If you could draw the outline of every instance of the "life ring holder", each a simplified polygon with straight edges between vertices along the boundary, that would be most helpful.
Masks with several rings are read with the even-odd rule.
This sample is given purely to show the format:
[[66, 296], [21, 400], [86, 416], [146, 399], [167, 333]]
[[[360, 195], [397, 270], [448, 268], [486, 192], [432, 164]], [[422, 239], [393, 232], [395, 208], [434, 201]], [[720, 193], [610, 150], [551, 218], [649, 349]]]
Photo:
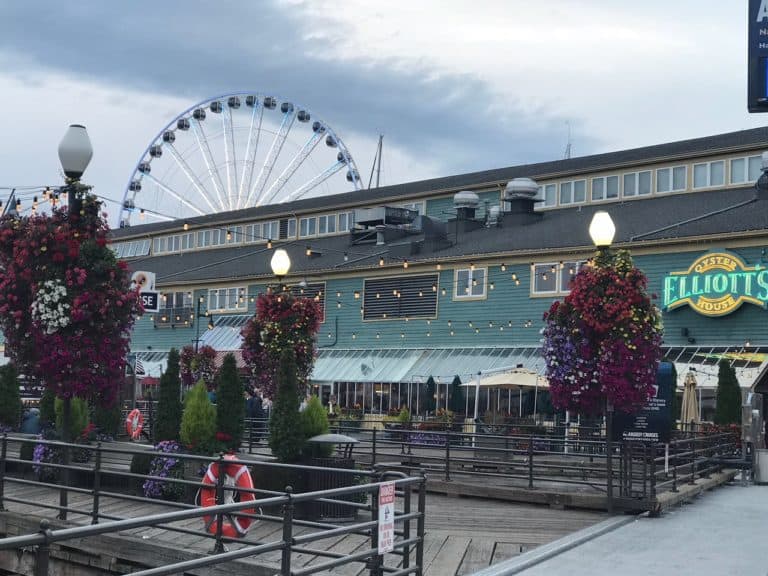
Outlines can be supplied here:
[[[255, 495], [252, 491], [254, 487], [252, 477], [246, 465], [223, 462], [224, 472], [226, 476], [224, 480], [224, 503], [251, 501], [256, 500]], [[208, 467], [202, 481], [203, 487], [199, 489], [195, 502], [202, 507], [216, 506], [216, 488], [219, 472], [219, 462], [212, 462]], [[255, 520], [251, 517], [225, 514], [222, 523], [222, 536], [230, 538], [243, 538]], [[206, 532], [216, 536], [218, 515], [203, 516]], [[253, 515], [257, 513], [254, 508], [242, 509], [240, 513]], [[227, 454], [223, 457], [225, 461], [237, 461], [236, 455]]]
[[129, 437], [134, 440], [138, 440], [140, 438], [143, 428], [144, 416], [138, 408], [134, 408], [126, 417], [126, 431]]

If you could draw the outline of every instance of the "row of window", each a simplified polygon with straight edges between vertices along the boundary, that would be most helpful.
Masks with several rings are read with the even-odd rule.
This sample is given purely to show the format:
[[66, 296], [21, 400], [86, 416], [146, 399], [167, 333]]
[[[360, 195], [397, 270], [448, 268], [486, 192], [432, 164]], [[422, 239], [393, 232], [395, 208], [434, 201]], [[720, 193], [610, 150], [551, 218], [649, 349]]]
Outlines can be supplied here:
[[726, 185], [726, 165], [728, 169], [728, 184], [735, 185], [756, 181], [761, 173], [761, 157], [756, 155], [723, 160], [695, 163], [691, 167], [691, 186], [688, 185], [689, 165], [683, 165], [647, 170], [635, 171], [622, 174], [570, 180], [542, 185], [539, 194], [543, 200], [542, 205], [546, 207], [563, 206], [623, 198], [630, 198], [649, 195], [702, 189]]
[[[297, 238], [297, 218], [289, 218], [278, 220], [201, 230], [153, 238], [152, 251], [154, 255], [225, 245], [259, 243], [265, 243], [269, 240]], [[301, 218], [298, 224], [298, 238], [347, 233], [354, 224], [353, 211]], [[144, 254], [135, 253], [130, 254], [121, 247], [117, 257], [128, 257], [148, 254], [148, 243], [147, 250]]]
[[117, 258], [129, 258], [149, 255], [150, 247], [150, 239], [142, 239], [140, 240], [136, 240], [112, 244], [111, 247]]

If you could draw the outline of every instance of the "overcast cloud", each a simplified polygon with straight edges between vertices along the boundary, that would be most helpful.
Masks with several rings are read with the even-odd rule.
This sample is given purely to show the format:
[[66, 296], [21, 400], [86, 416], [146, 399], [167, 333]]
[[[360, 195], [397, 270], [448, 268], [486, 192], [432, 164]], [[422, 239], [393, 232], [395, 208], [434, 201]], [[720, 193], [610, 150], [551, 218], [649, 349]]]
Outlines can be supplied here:
[[56, 147], [68, 123], [86, 124], [96, 151], [86, 179], [101, 194], [118, 200], [140, 155], [161, 127], [194, 102], [231, 91], [251, 90], [291, 99], [326, 120], [347, 143], [367, 181], [378, 133], [386, 135], [382, 184], [387, 184], [563, 157], [570, 129], [574, 156], [737, 130], [763, 124], [762, 117], [746, 113], [746, 1], [648, 0], [641, 2], [599, 0], [413, 1], [372, 2], [365, 0], [268, 1], [83, 1], [7, 0], [0, 3], [0, 103], [4, 119], [0, 144], [0, 186], [47, 184], [60, 181]]

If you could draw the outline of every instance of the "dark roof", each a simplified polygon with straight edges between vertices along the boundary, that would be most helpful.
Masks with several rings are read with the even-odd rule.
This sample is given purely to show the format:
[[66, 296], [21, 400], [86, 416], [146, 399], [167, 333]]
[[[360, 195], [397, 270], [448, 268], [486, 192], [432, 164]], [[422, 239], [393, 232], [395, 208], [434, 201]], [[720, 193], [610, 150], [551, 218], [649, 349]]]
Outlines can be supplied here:
[[[506, 216], [499, 227], [481, 228], [455, 235], [449, 223], [448, 245], [430, 248], [427, 242], [417, 251], [403, 245], [423, 241], [423, 235], [406, 237], [383, 246], [373, 244], [351, 245], [349, 235], [299, 240], [274, 244], [286, 248], [292, 259], [292, 275], [307, 275], [375, 268], [381, 255], [389, 265], [400, 265], [404, 256], [413, 264], [423, 261], [452, 260], [487, 255], [532, 255], [547, 251], [582, 251], [591, 247], [588, 228], [592, 215], [599, 210], [608, 210], [617, 228], [615, 245], [665, 241], [682, 242], [713, 236], [734, 236], [755, 231], [768, 234], [768, 197], [758, 197], [753, 187], [671, 195], [615, 203], [551, 210], [531, 215], [524, 224], [511, 225]], [[222, 248], [141, 258], [129, 261], [131, 268], [155, 271], [161, 284], [188, 283], [253, 279], [257, 277], [271, 278], [270, 260], [272, 252], [264, 244]], [[308, 257], [306, 253], [307, 244], [321, 255]], [[400, 256], [391, 257], [390, 251]]]
[[[455, 175], [353, 192], [304, 199], [296, 201], [209, 215], [188, 219], [190, 226], [200, 227], [246, 220], [263, 219], [319, 210], [336, 210], [362, 205], [370, 205], [379, 202], [393, 202], [431, 193], [502, 184], [517, 177], [545, 178], [632, 165], [714, 154], [731, 150], [764, 148], [768, 142], [768, 127], [740, 131], [626, 150], [553, 161]], [[127, 237], [147, 235], [164, 230], [177, 230], [181, 227], [178, 221], [140, 225], [114, 230], [112, 236], [115, 241]]]

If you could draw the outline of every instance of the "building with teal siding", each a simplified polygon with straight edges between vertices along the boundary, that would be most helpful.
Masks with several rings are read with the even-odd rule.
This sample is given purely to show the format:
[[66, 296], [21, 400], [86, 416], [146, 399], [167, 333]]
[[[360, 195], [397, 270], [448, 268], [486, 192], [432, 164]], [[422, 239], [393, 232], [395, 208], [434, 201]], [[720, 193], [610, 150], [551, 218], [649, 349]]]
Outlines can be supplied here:
[[[148, 374], [158, 375], [169, 348], [211, 344], [221, 353], [239, 348], [239, 330], [254, 311], [254, 298], [276, 282], [269, 265], [274, 249], [285, 248], [293, 263], [285, 281], [295, 293], [318, 299], [324, 312], [312, 382], [323, 396], [336, 395], [341, 406], [358, 404], [375, 413], [404, 405], [419, 410], [428, 377], [436, 380], [438, 403], [447, 405], [447, 390], [456, 375], [465, 383], [497, 373], [521, 368], [543, 374], [544, 366], [539, 350], [543, 315], [553, 300], [567, 295], [570, 279], [595, 253], [587, 229], [596, 210], [608, 211], [616, 225], [615, 248], [629, 248], [663, 311], [666, 356], [676, 363], [680, 387], [686, 374], [695, 370], [706, 420], [717, 381], [717, 363], [724, 358], [734, 365], [742, 388], [749, 388], [759, 381], [768, 360], [768, 187], [754, 185], [761, 175], [761, 153], [768, 148], [768, 129], [756, 129], [617, 152], [472, 173], [208, 215], [192, 219], [136, 225], [113, 231], [113, 248], [135, 270], [155, 273], [161, 311], [144, 315], [135, 325], [131, 348]], [[515, 414], [529, 410], [528, 392], [505, 390], [482, 394], [478, 405]], [[466, 397], [468, 412], [472, 411], [472, 387]]]

